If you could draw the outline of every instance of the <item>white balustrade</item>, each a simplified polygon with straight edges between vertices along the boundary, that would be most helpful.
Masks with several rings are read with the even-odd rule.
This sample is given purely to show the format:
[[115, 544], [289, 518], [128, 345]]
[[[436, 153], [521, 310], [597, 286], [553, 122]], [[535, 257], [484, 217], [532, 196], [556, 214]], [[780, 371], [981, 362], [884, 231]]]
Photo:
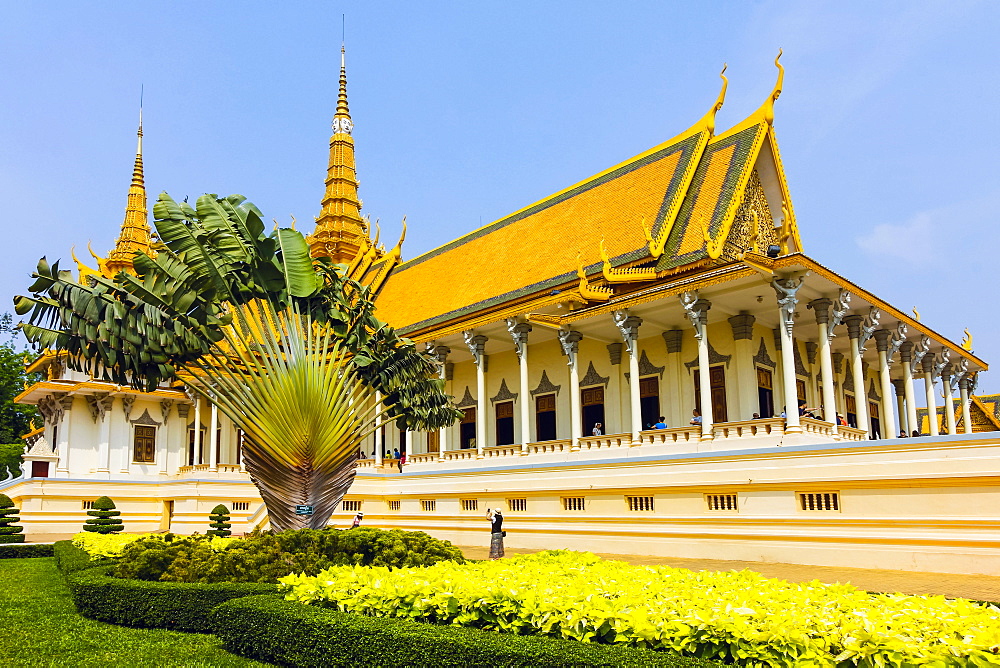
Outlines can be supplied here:
[[528, 445], [529, 454], [539, 454], [559, 452], [569, 451], [571, 443], [571, 439], [564, 439], [560, 440], [556, 440], [532, 443]]
[[612, 434], [610, 435], [584, 437], [579, 440], [579, 446], [580, 450], [595, 450], [611, 448], [630, 447], [631, 443], [631, 434]]
[[767, 418], [754, 420], [720, 423], [716, 424], [714, 430], [715, 439], [724, 440], [761, 437], [775, 435], [779, 436], [784, 433], [785, 419], [780, 418]]
[[699, 441], [701, 436], [701, 430], [700, 426], [694, 425], [664, 429], [648, 430], [640, 433], [640, 443], [648, 445], [670, 444], [694, 441]]
[[521, 448], [520, 445], [504, 445], [500, 446], [494, 446], [483, 448], [483, 455], [485, 458], [515, 456], [520, 456], [521, 452]]

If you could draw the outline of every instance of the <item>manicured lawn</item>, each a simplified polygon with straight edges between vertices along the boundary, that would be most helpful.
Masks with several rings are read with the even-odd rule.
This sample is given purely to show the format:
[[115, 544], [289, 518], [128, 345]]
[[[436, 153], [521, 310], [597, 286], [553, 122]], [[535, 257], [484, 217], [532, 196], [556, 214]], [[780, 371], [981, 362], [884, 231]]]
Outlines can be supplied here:
[[225, 651], [216, 636], [151, 629], [132, 629], [89, 620], [77, 614], [66, 586], [52, 558], [0, 559], [0, 665], [11, 668], [26, 666], [264, 666], [269, 665], [235, 656]]

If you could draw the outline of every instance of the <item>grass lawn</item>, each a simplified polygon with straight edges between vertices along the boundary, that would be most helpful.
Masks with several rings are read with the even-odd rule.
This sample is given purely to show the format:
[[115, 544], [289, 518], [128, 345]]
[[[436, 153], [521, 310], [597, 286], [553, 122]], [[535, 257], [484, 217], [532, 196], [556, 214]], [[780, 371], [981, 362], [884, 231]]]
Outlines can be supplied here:
[[52, 558], [0, 559], [0, 664], [9, 668], [29, 666], [268, 666], [225, 652], [216, 636], [155, 629], [132, 629], [90, 620], [77, 614], [69, 592]]

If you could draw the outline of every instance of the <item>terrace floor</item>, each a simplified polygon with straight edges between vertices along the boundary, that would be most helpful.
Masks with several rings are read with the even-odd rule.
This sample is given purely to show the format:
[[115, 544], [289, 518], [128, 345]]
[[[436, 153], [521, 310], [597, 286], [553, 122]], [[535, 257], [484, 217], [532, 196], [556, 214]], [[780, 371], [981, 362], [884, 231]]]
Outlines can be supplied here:
[[[934, 595], [1000, 603], [1000, 576], [971, 575], [849, 568], [766, 562], [757, 562], [608, 554], [598, 553], [601, 558], [620, 560], [637, 565], [660, 565], [693, 570], [725, 571], [747, 569], [769, 577], [795, 582], [818, 580], [825, 583], [849, 583], [865, 591], [922, 595]], [[488, 546], [459, 546], [465, 556], [472, 559], [487, 559], [489, 552]], [[532, 549], [507, 548], [506, 555], [525, 554], [540, 551]]]

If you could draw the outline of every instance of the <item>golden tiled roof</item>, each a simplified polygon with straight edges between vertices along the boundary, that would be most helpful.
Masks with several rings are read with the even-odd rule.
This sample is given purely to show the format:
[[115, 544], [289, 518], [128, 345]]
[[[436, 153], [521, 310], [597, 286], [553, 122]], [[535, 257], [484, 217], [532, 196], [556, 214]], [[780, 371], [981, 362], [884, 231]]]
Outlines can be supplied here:
[[398, 266], [387, 282], [378, 301], [380, 317], [397, 327], [407, 328], [469, 313], [494, 302], [501, 302], [575, 280], [580, 260], [587, 267], [600, 267], [600, 241], [605, 238], [607, 251], [617, 265], [649, 255], [644, 224], [656, 230], [666, 222], [671, 222], [709, 135], [702, 129], [662, 144], [641, 155], [437, 249]]

